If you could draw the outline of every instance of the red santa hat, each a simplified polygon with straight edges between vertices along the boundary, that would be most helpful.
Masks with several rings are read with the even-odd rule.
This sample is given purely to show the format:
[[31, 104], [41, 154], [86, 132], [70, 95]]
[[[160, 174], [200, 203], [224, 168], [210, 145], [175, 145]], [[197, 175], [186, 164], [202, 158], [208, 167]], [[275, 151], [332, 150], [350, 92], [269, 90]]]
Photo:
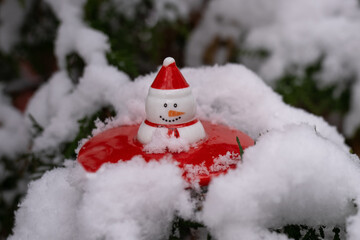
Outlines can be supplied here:
[[177, 90], [189, 88], [189, 85], [177, 67], [174, 59], [170, 57], [166, 57], [163, 62], [163, 65], [160, 70], [151, 86], [151, 88], [161, 90]]

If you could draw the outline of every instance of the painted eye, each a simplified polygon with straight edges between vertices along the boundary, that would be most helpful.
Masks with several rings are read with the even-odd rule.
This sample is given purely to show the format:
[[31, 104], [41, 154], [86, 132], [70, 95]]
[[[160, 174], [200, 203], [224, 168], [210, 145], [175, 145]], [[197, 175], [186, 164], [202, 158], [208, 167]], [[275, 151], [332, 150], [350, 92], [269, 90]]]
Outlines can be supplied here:
[[177, 107], [177, 103], [176, 103], [173, 105], [175, 109]]
[[164, 105], [165, 109], [167, 107], [167, 103], [165, 103]]

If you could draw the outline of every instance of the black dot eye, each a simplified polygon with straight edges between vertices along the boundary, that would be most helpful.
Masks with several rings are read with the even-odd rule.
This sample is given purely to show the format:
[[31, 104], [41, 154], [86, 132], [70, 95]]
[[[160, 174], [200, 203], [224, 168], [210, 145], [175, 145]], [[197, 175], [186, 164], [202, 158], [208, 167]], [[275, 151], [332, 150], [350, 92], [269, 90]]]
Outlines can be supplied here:
[[167, 107], [167, 103], [165, 103], [164, 105], [165, 109]]
[[175, 109], [177, 107], [177, 103], [176, 103], [173, 105]]

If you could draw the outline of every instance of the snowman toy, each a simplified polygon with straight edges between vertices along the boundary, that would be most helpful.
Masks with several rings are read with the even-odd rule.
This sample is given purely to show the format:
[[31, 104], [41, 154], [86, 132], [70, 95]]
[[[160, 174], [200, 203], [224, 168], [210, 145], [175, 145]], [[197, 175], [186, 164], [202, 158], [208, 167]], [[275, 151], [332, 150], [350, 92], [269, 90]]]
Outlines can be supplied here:
[[[97, 172], [103, 164], [114, 163], [121, 161], [130, 161], [136, 156], [141, 156], [146, 162], [155, 161], [170, 157], [182, 171], [184, 179], [190, 183], [196, 182], [201, 186], [207, 186], [212, 178], [225, 173], [230, 169], [235, 168], [237, 162], [242, 159], [239, 153], [240, 143], [243, 150], [255, 144], [251, 138], [241, 131], [222, 124], [218, 124], [204, 120], [200, 121], [196, 117], [196, 103], [190, 87], [177, 67], [173, 58], [169, 57], [163, 61], [163, 65], [149, 89], [145, 104], [146, 119], [141, 124], [121, 125], [104, 131], [89, 139], [81, 148], [76, 159], [87, 172]], [[166, 137], [188, 143], [190, 147], [184, 151], [175, 151], [155, 152], [145, 150], [146, 146], [150, 143], [156, 147], [158, 143], [154, 140], [157, 136]], [[160, 135], [155, 134], [160, 131]]]
[[155, 132], [159, 128], [164, 128], [167, 132], [167, 136], [184, 139], [189, 144], [195, 143], [205, 138], [206, 134], [203, 126], [200, 121], [196, 118], [196, 102], [189, 85], [177, 67], [174, 58], [168, 57], [163, 61], [163, 65], [151, 86], [147, 95], [145, 108], [146, 112], [146, 118], [142, 123], [139, 128], [137, 136], [137, 140], [143, 144], [146, 144], [150, 142]]

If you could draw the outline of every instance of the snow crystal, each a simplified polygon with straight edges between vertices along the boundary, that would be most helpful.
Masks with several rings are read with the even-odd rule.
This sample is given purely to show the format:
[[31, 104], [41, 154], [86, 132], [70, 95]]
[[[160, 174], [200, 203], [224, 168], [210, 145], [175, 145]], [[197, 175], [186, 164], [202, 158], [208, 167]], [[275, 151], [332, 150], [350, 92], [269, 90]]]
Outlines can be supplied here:
[[201, 165], [185, 164], [183, 165], [183, 169], [186, 174], [185, 176], [186, 178], [190, 183], [192, 188], [197, 189], [199, 189], [200, 185], [199, 184], [200, 181], [198, 176], [201, 175], [209, 175], [209, 173], [208, 169], [205, 165], [205, 163], [204, 161]]
[[214, 164], [211, 166], [210, 167], [211, 172], [216, 172], [229, 169], [230, 166], [238, 163], [240, 159], [240, 157], [238, 153], [227, 152], [225, 155], [220, 155], [216, 158], [214, 160]]
[[104, 166], [96, 174], [86, 174], [79, 166], [53, 170], [47, 173], [39, 180], [31, 184], [27, 195], [16, 215], [17, 219], [15, 233], [9, 240], [24, 239], [52, 239], [56, 240], [67, 239], [156, 239], [169, 234], [169, 225], [176, 214], [185, 218], [192, 216], [193, 204], [189, 201], [190, 197], [185, 188], [186, 184], [178, 167], [167, 161], [153, 162], [146, 163], [142, 158], [135, 157], [130, 161]]
[[[243, 163], [239, 164], [237, 169], [215, 179], [211, 182], [204, 205], [202, 216], [203, 221], [210, 229], [214, 236], [223, 239], [234, 239], [234, 236], [241, 236], [245, 239], [288, 239], [269, 232], [267, 228], [277, 228], [289, 224], [303, 224], [311, 226], [316, 226], [320, 224], [331, 225], [344, 223], [348, 216], [356, 213], [352, 199], [359, 199], [360, 188], [358, 183], [360, 179], [358, 158], [353, 156], [319, 134], [312, 126], [304, 125], [290, 125], [281, 130], [274, 130], [259, 138], [255, 146], [248, 148], [243, 156]], [[359, 212], [348, 225], [353, 232], [348, 239], [359, 239], [358, 230], [356, 234], [354, 229], [359, 229]]]

